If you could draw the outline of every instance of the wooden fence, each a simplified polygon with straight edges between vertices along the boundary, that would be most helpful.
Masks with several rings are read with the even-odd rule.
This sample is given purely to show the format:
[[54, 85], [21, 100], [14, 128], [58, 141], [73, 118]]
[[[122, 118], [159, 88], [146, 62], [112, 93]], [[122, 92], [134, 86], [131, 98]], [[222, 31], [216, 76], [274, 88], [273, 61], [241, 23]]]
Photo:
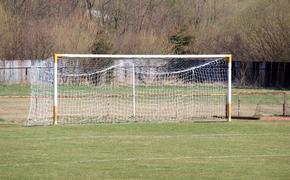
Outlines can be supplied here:
[[31, 64], [31, 60], [0, 60], [0, 83], [13, 84], [26, 84], [30, 83], [30, 76]]
[[[290, 88], [290, 63], [282, 62], [258, 62], [246, 61], [244, 62], [234, 61], [233, 66], [232, 81], [235, 86], [242, 87], [261, 87], [259, 88], [268, 87], [288, 89]], [[31, 64], [35, 62], [41, 60], [0, 60], [0, 83], [17, 84], [25, 84], [30, 83], [30, 78]]]

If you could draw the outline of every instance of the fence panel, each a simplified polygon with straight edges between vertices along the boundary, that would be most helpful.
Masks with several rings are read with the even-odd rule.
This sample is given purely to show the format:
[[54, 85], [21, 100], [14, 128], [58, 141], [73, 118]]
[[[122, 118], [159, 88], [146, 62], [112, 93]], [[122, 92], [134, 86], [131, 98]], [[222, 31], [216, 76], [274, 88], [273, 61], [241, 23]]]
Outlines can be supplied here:
[[30, 83], [30, 75], [29, 75], [31, 68], [31, 60], [11, 60], [7, 61], [4, 60], [0, 61], [0, 83], [15, 84], [26, 84]]
[[233, 96], [233, 116], [238, 117], [257, 117], [278, 116], [289, 116], [290, 114], [290, 108], [289, 104], [290, 100], [290, 92], [238, 92], [240, 93], [235, 93]]

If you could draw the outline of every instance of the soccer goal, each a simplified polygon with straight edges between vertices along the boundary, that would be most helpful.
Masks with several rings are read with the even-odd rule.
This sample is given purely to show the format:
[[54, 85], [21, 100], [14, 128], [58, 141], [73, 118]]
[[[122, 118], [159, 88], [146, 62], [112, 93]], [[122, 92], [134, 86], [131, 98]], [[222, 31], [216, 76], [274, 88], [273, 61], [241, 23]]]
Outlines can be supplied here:
[[210, 120], [217, 121], [231, 121], [231, 69], [232, 55], [117, 55], [95, 54], [55, 54], [53, 58], [35, 62], [32, 67], [31, 76], [31, 95], [30, 112], [26, 124], [27, 126], [40, 125], [71, 124], [96, 123], [144, 122], [206, 121]]

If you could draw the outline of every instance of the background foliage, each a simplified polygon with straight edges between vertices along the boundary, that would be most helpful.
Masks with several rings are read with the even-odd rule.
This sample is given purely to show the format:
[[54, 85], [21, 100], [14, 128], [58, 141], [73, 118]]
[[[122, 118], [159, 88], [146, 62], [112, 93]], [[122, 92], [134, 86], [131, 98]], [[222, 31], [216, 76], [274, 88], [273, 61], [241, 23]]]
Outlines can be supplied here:
[[162, 0], [49, 0], [0, 0], [0, 59], [27, 59], [46, 58], [55, 52], [66, 53], [90, 53], [102, 51], [110, 53], [142, 53], [146, 54], [153, 53], [159, 54], [164, 53], [233, 53], [236, 60], [283, 61], [287, 61], [290, 54], [290, 0], [242, 0]]

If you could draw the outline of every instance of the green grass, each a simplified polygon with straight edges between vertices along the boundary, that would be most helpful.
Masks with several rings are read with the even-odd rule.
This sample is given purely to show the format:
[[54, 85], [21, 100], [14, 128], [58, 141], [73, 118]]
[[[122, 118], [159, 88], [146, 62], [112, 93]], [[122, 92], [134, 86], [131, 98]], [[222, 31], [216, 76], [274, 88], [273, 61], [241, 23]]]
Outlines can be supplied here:
[[[215, 93], [211, 87], [205, 85], [198, 88], [194, 88], [187, 86], [180, 86], [165, 85], [161, 86], [136, 86], [136, 91], [142, 93], [173, 93], [171, 92], [180, 93], [195, 93], [193, 92]], [[77, 86], [66, 85], [62, 85], [58, 87], [60, 92], [69, 92], [74, 91], [80, 93], [85, 93], [95, 91], [99, 93], [110, 94], [130, 94], [132, 91], [132, 87], [126, 86], [110, 87], [112, 86], [87, 86], [83, 85]], [[29, 96], [31, 92], [31, 88], [30, 85], [8, 84], [0, 84], [0, 96]], [[238, 92], [281, 92], [281, 90], [269, 89], [252, 89], [248, 88], [244, 89], [240, 88], [233, 88], [233, 96], [235, 97]], [[270, 99], [271, 101], [271, 96], [260, 95], [241, 95], [247, 98], [246, 96], [251, 97], [247, 100], [251, 101], [253, 96], [261, 97], [264, 96], [265, 99]], [[226, 89], [220, 89], [218, 93], [222, 92], [226, 93]], [[50, 86], [52, 92], [53, 91], [52, 86]], [[285, 91], [290, 91], [288, 90], [282, 90]], [[279, 95], [282, 96], [284, 95]]]
[[[252, 94], [250, 95], [241, 95], [240, 98], [241, 103], [246, 104], [258, 104], [256, 103], [264, 104], [275, 105], [279, 104], [283, 104], [284, 102], [284, 95], [280, 95], [264, 94], [261, 95], [257, 94]], [[236, 105], [238, 102], [238, 97], [234, 95], [232, 100]], [[287, 95], [286, 96], [286, 101], [290, 102], [290, 94], [289, 94]]]
[[160, 124], [119, 124], [97, 125], [39, 127], [27, 128], [15, 125], [0, 124], [0, 179], [288, 179], [290, 175], [290, 122], [249, 122], [218, 123], [182, 123]]
[[[225, 101], [225, 96], [191, 96], [194, 91], [200, 91], [206, 93], [206, 94], [217, 93], [208, 88], [208, 86], [204, 86], [199, 88], [190, 88], [182, 86], [136, 86], [136, 105], [144, 103], [149, 106], [156, 103], [158, 98], [158, 103], [163, 104], [159, 106], [175, 106], [179, 104], [188, 104], [196, 102], [204, 102], [208, 103], [209, 101], [213, 103], [218, 102]], [[236, 96], [236, 92], [278, 92], [281, 90], [267, 89], [249, 89], [233, 88], [233, 96], [232, 100], [233, 116], [239, 115], [248, 117], [253, 116], [279, 116], [283, 114], [284, 95], [261, 94], [249, 95], [240, 95], [240, 106], [238, 103], [238, 96]], [[5, 98], [1, 96], [30, 96], [30, 85], [0, 85], [0, 117], [10, 122], [22, 123], [26, 120], [29, 108], [29, 99], [13, 98]], [[81, 96], [82, 94], [86, 96], [88, 91], [95, 92], [101, 102], [111, 102], [104, 105], [109, 107], [112, 103], [119, 102], [132, 102], [132, 88], [127, 86], [121, 86], [112, 88], [101, 86], [60, 86], [59, 96], [71, 95], [73, 90], [77, 95]], [[289, 104], [290, 100], [290, 95], [286, 95], [286, 100]], [[52, 88], [50, 85], [51, 93], [46, 93], [52, 97]], [[289, 116], [290, 109], [289, 105], [287, 110]], [[225, 93], [225, 90], [222, 90], [218, 93]], [[179, 111], [177, 107], [174, 111]], [[105, 95], [114, 95], [110, 97]], [[113, 96], [118, 95], [120, 96]]]
[[[21, 126], [27, 117], [29, 105], [29, 98], [0, 98], [0, 179], [159, 179], [290, 179], [290, 121], [267, 122], [259, 121], [249, 121], [226, 123], [168, 123], [158, 124], [154, 123], [81, 125], [70, 126], [38, 127], [29, 128]], [[25, 96], [30, 95], [30, 85], [0, 85], [0, 96]], [[241, 100], [250, 110], [249, 105], [255, 105], [256, 101], [265, 102], [270, 107], [274, 107], [275, 102], [281, 102], [283, 96], [267, 96], [256, 95], [252, 96], [245, 96]], [[125, 87], [113, 89], [100, 88], [96, 90], [100, 93], [127, 93], [132, 90]], [[161, 91], [165, 93], [174, 90], [178, 92], [189, 92], [185, 87], [165, 87]], [[144, 92], [161, 92], [159, 87], [137, 87], [137, 90]], [[81, 86], [73, 90], [80, 91], [88, 91]], [[232, 91], [255, 91], [250, 89], [235, 89]], [[63, 91], [72, 89], [70, 87], [61, 87]], [[188, 98], [179, 98], [184, 103]], [[236, 103], [237, 99], [233, 96], [233, 103]]]
[[[196, 92], [213, 93], [212, 88], [206, 85], [201, 85], [196, 88], [191, 87], [187, 86], [174, 86], [170, 85], [154, 86], [146, 86], [138, 85], [135, 90], [141, 93], [173, 93], [171, 92], [180, 93], [192, 93]], [[118, 93], [123, 94], [127, 94], [132, 92], [132, 87], [130, 86], [115, 86], [117, 87], [109, 86], [92, 86], [78, 85], [80, 86], [72, 85], [60, 85], [59, 87], [59, 91], [62, 92], [72, 92], [72, 91], [80, 93], [86, 93], [90, 92], [95, 91], [102, 94], [102, 93], [107, 94], [116, 94]], [[30, 85], [8, 84], [0, 84], [0, 96], [29, 96], [31, 92], [31, 88]], [[46, 87], [47, 91], [50, 87], [52, 93], [53, 91], [53, 86], [51, 85]], [[38, 89], [45, 87], [43, 86], [39, 86], [39, 88], [36, 84], [33, 88]], [[224, 87], [223, 91], [221, 88], [220, 91], [226, 92], [226, 90]]]
[[26, 85], [12, 84], [0, 84], [0, 96], [30, 96], [31, 92], [30, 85]]

